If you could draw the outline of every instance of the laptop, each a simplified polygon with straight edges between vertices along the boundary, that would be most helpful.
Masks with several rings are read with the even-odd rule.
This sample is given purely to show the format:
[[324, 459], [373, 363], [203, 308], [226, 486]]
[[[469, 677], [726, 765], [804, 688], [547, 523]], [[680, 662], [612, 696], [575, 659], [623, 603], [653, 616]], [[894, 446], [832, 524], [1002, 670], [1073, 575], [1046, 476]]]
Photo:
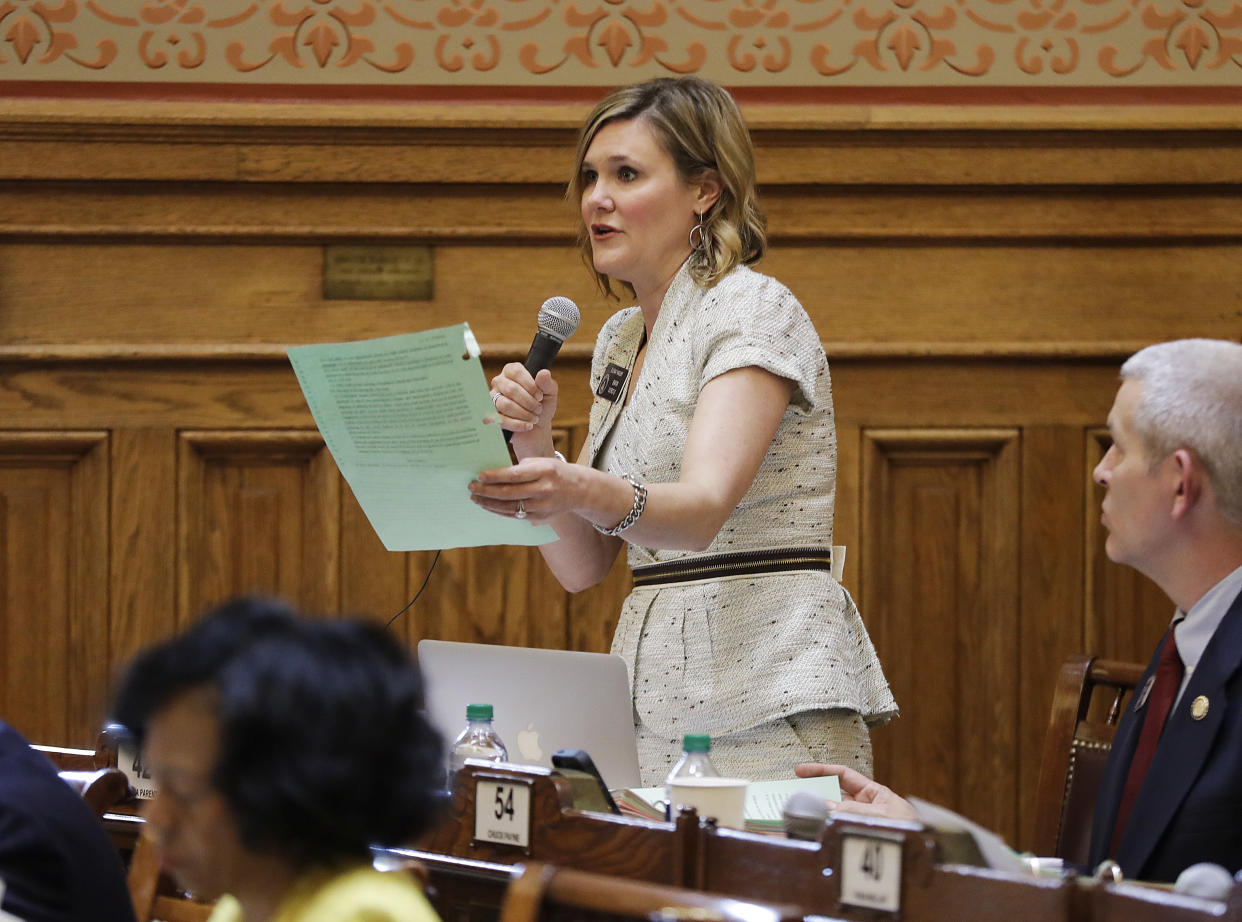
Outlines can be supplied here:
[[640, 778], [628, 674], [624, 661], [617, 655], [431, 640], [418, 643], [418, 658], [425, 684], [426, 713], [449, 747], [466, 724], [466, 706], [471, 703], [493, 704], [495, 729], [506, 747], [511, 762], [551, 767], [551, 754], [560, 748], [584, 750], [590, 755], [609, 789], [639, 787]]

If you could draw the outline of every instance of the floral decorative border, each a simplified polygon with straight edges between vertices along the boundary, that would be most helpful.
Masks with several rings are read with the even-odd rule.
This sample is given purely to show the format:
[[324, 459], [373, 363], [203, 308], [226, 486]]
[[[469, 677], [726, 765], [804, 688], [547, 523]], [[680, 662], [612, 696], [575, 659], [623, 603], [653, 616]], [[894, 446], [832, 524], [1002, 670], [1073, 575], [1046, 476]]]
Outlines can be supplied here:
[[0, 81], [87, 81], [169, 83], [336, 85], [469, 85], [515, 87], [612, 85], [659, 75], [698, 73], [731, 86], [965, 87], [1242, 86], [1242, 4], [1235, 0], [0, 0]]

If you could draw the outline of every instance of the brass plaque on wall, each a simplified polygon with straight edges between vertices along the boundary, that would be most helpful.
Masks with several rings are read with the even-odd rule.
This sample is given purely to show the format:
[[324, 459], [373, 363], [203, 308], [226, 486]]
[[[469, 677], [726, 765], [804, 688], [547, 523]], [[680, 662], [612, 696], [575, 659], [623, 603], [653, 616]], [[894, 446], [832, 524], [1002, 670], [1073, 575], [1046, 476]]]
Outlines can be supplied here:
[[325, 300], [430, 300], [433, 295], [433, 255], [431, 246], [409, 245], [332, 245], [324, 247], [322, 294]]

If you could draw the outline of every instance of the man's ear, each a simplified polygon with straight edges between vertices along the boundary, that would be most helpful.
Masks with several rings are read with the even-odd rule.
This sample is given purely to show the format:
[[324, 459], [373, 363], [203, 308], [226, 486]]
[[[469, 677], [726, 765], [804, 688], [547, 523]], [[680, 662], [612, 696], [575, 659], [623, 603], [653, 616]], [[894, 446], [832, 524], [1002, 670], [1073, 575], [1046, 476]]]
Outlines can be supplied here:
[[1172, 513], [1174, 518], [1181, 518], [1190, 512], [1201, 500], [1206, 474], [1201, 462], [1188, 450], [1183, 448], [1175, 451], [1170, 457], [1172, 473], [1176, 477], [1174, 484], [1175, 489]]

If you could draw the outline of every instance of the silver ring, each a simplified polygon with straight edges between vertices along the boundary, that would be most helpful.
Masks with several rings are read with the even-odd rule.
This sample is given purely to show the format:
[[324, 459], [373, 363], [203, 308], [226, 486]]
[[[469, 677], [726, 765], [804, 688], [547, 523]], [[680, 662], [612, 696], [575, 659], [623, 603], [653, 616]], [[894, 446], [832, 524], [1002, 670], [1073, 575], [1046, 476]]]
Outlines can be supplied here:
[[500, 396], [499, 392], [492, 392], [490, 396], [493, 404], [494, 408], [498, 410], [497, 401]]
[[523, 500], [519, 499], [517, 511], [515, 512], [514, 517], [518, 519], [524, 519], [527, 517], [527, 513], [525, 509]]

